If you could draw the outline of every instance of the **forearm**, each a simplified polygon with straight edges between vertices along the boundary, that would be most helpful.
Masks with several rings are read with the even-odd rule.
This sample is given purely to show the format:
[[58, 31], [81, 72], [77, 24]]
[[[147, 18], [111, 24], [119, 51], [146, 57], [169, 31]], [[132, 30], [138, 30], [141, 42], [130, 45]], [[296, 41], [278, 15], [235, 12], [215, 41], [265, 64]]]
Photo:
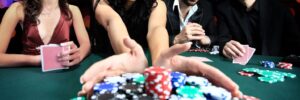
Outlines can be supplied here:
[[26, 65], [32, 65], [36, 66], [40, 65], [40, 62], [36, 61], [35, 57], [30, 55], [26, 55], [14, 54], [0, 54], [0, 67], [14, 67]]
[[108, 32], [108, 36], [109, 36], [112, 47], [115, 53], [118, 54], [126, 52], [130, 51], [128, 50], [130, 49], [125, 46], [123, 41], [124, 39], [129, 37], [129, 35], [125, 25], [122, 21], [121, 18], [113, 18], [109, 21], [108, 26], [106, 29]]
[[169, 48], [169, 42], [168, 44], [169, 40], [168, 35], [166, 29], [162, 27], [158, 27], [156, 28], [151, 32], [153, 33], [148, 33], [148, 36], [147, 37], [150, 50], [151, 54], [152, 64], [155, 64], [157, 60], [160, 55], [161, 52]]
[[88, 43], [84, 43], [82, 46], [81, 44], [79, 50], [80, 48], [80, 57], [82, 61], [90, 52], [90, 49], [91, 47], [89, 42], [86, 42]]

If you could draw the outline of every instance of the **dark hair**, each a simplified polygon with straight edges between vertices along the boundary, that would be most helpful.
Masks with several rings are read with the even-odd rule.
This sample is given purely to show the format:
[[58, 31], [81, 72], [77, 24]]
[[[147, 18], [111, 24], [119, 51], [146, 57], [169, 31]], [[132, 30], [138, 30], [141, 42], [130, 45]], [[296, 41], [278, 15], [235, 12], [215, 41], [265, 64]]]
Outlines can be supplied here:
[[[156, 0], [136, 0], [134, 4], [127, 10], [126, 11], [125, 7], [127, 0], [108, 0], [109, 5], [121, 16], [124, 22], [128, 25], [128, 24], [133, 25], [137, 25], [146, 20], [149, 20], [149, 17], [151, 13], [152, 9], [153, 8], [157, 6], [157, 4]], [[98, 4], [100, 0], [97, 0], [96, 3], [97, 4]], [[126, 20], [123, 19], [128, 19]]]
[[[42, 9], [42, 1], [40, 0], [23, 0], [23, 4], [25, 9], [24, 8], [25, 16], [25, 24], [35, 24], [39, 23], [38, 16], [41, 13]], [[64, 14], [68, 16], [67, 18], [69, 21], [72, 17], [70, 10], [68, 6], [67, 0], [59, 0], [59, 6], [62, 12], [62, 14]]]

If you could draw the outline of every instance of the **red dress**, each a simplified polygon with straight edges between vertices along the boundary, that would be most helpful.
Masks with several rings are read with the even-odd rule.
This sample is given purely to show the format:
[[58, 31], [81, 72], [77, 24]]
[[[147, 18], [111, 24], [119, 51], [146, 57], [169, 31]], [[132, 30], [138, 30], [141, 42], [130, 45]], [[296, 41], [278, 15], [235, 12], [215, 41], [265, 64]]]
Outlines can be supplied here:
[[[38, 28], [37, 25], [29, 24], [27, 25], [29, 26], [25, 26], [24, 33], [22, 37], [22, 42], [23, 48], [22, 53], [24, 54], [35, 55], [39, 55], [40, 53], [39, 49], [37, 49], [38, 47], [42, 45], [47, 45], [45, 44], [44, 44], [39, 34]], [[67, 15], [61, 13], [61, 15], [58, 23], [54, 30], [53, 34], [49, 42], [49, 44], [58, 44], [69, 41], [69, 34], [70, 30], [71, 20], [68, 20]]]

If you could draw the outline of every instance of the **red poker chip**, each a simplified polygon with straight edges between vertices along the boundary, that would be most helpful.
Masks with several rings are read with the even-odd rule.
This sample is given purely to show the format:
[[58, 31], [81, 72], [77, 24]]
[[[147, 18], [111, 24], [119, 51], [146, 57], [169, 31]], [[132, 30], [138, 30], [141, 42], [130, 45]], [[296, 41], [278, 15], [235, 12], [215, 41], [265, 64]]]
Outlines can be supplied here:
[[276, 65], [280, 68], [285, 69], [292, 69], [292, 66], [294, 66], [290, 63], [284, 62], [280, 62]]
[[242, 71], [238, 72], [238, 73], [243, 76], [247, 76], [250, 77], [254, 75], [254, 73]]
[[254, 96], [243, 95], [242, 100], [261, 100], [259, 98], [253, 97]]
[[146, 77], [145, 84], [145, 88], [147, 93], [150, 94], [157, 96], [159, 99], [163, 100], [168, 99], [170, 95], [172, 90], [171, 77], [171, 69], [166, 68], [162, 67], [155, 66], [153, 67], [152, 67], [145, 69], [144, 73]]

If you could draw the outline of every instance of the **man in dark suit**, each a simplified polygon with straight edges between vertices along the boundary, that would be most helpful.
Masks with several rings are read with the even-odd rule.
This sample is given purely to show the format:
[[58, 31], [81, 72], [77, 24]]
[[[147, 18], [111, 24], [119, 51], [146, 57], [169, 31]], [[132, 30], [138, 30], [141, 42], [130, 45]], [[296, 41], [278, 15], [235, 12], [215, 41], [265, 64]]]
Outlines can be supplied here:
[[300, 54], [300, 33], [299, 33], [294, 19], [286, 7], [285, 7], [277, 0], [223, 0], [218, 2], [220, 3], [217, 6], [218, 16], [219, 20], [220, 44], [222, 54], [228, 58], [233, 58], [245, 55], [245, 48], [243, 48], [242, 44], [247, 44], [251, 47], [257, 48], [255, 54], [274, 56], [285, 56], [291, 54]]
[[216, 26], [214, 22], [214, 19], [211, 4], [205, 0], [165, 0], [165, 1], [167, 8], [167, 28], [169, 35], [170, 45], [176, 44], [179, 43], [184, 43], [189, 41], [193, 41], [194, 42], [193, 47], [195, 48], [196, 47], [200, 48], [200, 46], [207, 46], [211, 44], [215, 44], [217, 35], [215, 34], [216, 32]]

